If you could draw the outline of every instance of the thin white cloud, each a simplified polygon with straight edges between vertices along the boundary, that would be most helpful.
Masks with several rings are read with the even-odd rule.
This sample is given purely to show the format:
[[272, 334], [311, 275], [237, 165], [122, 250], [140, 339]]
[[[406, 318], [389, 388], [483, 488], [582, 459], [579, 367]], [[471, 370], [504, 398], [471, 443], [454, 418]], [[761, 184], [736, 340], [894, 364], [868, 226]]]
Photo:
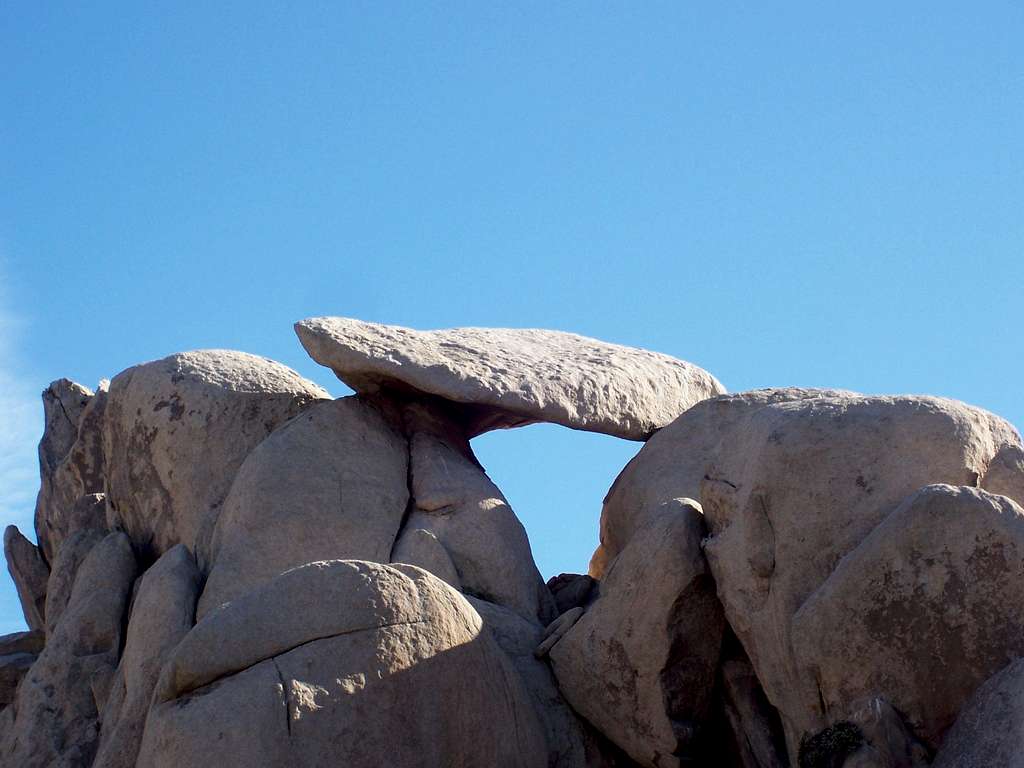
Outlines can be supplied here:
[[[9, 282], [5, 278], [3, 264], [0, 262], [0, 524], [4, 527], [13, 523], [29, 538], [34, 539], [33, 522], [34, 502], [39, 483], [37, 456], [37, 445], [42, 429], [42, 406], [39, 394], [41, 387], [17, 356], [14, 342], [22, 332], [21, 324], [11, 310], [8, 295]], [[13, 585], [6, 572], [0, 572], [0, 633], [18, 631], [24, 627]]]

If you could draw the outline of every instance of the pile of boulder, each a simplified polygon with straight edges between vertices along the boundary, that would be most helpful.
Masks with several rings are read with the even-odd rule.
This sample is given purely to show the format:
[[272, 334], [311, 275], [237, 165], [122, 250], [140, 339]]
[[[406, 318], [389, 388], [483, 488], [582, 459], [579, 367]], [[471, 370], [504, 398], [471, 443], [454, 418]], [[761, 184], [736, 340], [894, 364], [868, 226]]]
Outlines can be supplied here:
[[[338, 399], [279, 363], [235, 351], [190, 351], [131, 368], [93, 390], [64, 379], [45, 390], [34, 544], [11, 525], [3, 547], [30, 631], [0, 638], [0, 766], [85, 768], [278, 766], [576, 768], [719, 766], [746, 768], [888, 768], [1024, 766], [1024, 448], [1014, 427], [988, 412], [948, 399], [789, 388], [728, 394], [711, 374], [682, 360], [561, 332], [470, 328], [427, 332], [342, 318], [315, 318], [295, 325], [301, 345], [356, 393]], [[589, 573], [541, 578], [523, 525], [472, 452], [473, 436], [545, 421], [643, 443], [608, 491]]]

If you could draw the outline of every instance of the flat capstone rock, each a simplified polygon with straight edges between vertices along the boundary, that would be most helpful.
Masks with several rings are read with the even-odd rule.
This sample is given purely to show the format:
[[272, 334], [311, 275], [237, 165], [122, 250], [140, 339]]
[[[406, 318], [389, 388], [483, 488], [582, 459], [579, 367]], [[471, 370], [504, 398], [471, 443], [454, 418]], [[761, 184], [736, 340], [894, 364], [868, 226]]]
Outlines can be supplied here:
[[607, 343], [571, 333], [547, 330], [466, 328], [423, 331], [338, 317], [321, 317], [301, 321], [294, 326], [300, 341], [314, 360], [333, 370], [340, 380], [360, 393], [373, 394], [382, 391], [431, 395], [458, 404], [457, 414], [471, 437], [491, 430], [544, 422], [641, 441], [696, 403], [726, 391], [714, 376], [697, 366], [659, 353]]

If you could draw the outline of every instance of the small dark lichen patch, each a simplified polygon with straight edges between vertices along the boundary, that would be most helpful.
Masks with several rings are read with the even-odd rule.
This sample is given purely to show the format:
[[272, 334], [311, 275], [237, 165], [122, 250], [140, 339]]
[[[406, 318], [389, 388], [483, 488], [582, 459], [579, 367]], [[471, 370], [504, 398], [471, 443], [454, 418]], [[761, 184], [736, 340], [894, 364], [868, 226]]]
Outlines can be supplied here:
[[847, 721], [841, 721], [812, 736], [805, 736], [801, 742], [798, 761], [800, 768], [841, 768], [847, 757], [857, 751], [864, 744], [864, 737], [859, 727]]

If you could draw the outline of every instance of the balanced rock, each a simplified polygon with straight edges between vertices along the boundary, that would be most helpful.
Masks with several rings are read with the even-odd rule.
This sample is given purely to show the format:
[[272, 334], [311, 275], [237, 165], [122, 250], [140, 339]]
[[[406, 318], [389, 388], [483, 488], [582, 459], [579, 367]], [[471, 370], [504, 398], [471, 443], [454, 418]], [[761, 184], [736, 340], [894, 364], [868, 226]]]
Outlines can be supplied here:
[[296, 333], [309, 354], [358, 392], [373, 393], [386, 389], [426, 393], [461, 405], [461, 419], [470, 437], [487, 431], [545, 421], [641, 441], [698, 401], [725, 391], [711, 374], [689, 363], [657, 353], [607, 343], [574, 334], [546, 330], [462, 328], [436, 331], [422, 331], [337, 317], [307, 319], [296, 324]]
[[138, 764], [150, 767], [201, 765], [258, 767], [339, 765], [370, 768], [385, 763], [398, 766], [506, 766], [510, 768], [542, 768], [548, 764], [544, 734], [519, 677], [465, 598], [439, 579], [418, 568], [351, 561], [314, 562], [283, 574], [200, 621], [175, 649], [161, 674], [148, 719]]
[[[1016, 765], [1024, 740], [1017, 723], [1024, 711], [1024, 586], [1024, 444], [1009, 423], [974, 407], [934, 397], [870, 397], [840, 390], [776, 389], [726, 395], [712, 375], [680, 360], [553, 331], [476, 329], [422, 332], [337, 318], [299, 322], [296, 331], [308, 352], [358, 392], [338, 400], [278, 363], [238, 352], [189, 352], [132, 368], [92, 391], [63, 379], [46, 389], [35, 546], [12, 527], [4, 537], [8, 563], [33, 632], [0, 639], [0, 768], [160, 768], [174, 766], [395, 766], [399, 768], [711, 768], [924, 768], [937, 753], [936, 767]], [[647, 441], [609, 489], [589, 575], [565, 574], [543, 583], [523, 525], [475, 456], [470, 440], [485, 431], [541, 421]]]
[[177, 354], [126, 370], [111, 380], [105, 418], [104, 449], [107, 466], [106, 491], [111, 526], [127, 531], [136, 547], [156, 555], [181, 542], [194, 549], [200, 529], [211, 528], [236, 472], [250, 451], [279, 425], [296, 415], [308, 404], [329, 397], [325, 391], [277, 362], [235, 351], [204, 350]]

